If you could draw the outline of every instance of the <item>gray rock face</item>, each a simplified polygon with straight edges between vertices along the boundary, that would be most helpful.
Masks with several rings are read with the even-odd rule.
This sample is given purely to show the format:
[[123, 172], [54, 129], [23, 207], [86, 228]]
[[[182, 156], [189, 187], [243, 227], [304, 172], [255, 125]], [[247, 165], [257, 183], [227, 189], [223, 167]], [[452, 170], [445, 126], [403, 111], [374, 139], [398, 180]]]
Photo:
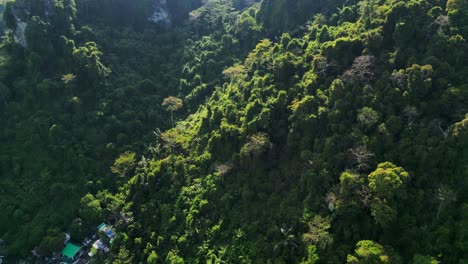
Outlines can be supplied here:
[[13, 36], [15, 43], [25, 48], [27, 47], [27, 42], [25, 33], [27, 28], [28, 24], [27, 22], [24, 22], [18, 19], [16, 21], [16, 28], [13, 32]]
[[154, 0], [153, 8], [154, 10], [153, 14], [148, 18], [148, 20], [155, 23], [159, 23], [167, 25], [170, 25], [172, 21], [171, 20], [166, 0]]
[[[27, 42], [25, 33], [28, 25], [28, 21], [31, 16], [38, 15], [43, 17], [47, 17], [51, 15], [54, 11], [55, 0], [16, 0], [11, 10], [12, 14], [15, 19], [15, 27], [13, 31], [13, 36], [15, 43], [27, 49]], [[44, 14], [33, 14], [33, 4], [37, 5], [36, 1], [40, 1], [40, 4], [44, 6], [43, 10]]]
[[24, 0], [19, 0], [17, 1], [16, 1], [11, 10], [12, 14], [15, 19], [15, 27], [13, 31], [13, 38], [16, 44], [17, 44], [25, 48], [27, 47], [27, 43], [25, 33], [27, 25], [26, 19], [27, 20], [30, 14], [29, 3]]

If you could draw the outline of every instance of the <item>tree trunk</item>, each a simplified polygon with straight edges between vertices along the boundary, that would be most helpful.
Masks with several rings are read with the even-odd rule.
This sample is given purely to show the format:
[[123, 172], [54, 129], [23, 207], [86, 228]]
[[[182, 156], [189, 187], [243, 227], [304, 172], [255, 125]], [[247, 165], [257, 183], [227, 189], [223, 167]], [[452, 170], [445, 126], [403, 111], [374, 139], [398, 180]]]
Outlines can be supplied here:
[[438, 211], [436, 216], [436, 220], [437, 220], [441, 211], [442, 205], [443, 207], [443, 202], [441, 202], [438, 208]]
[[174, 128], [174, 124], [173, 115], [173, 111], [171, 111], [171, 116], [172, 128]]

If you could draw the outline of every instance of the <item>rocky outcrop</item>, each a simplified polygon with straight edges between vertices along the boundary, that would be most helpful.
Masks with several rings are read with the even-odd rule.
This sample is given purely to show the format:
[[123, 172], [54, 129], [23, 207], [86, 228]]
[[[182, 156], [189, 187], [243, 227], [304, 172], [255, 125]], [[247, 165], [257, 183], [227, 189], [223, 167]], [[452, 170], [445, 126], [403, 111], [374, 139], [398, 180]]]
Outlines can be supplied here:
[[202, 4], [202, 0], [152, 0], [153, 6], [153, 10], [152, 15], [148, 19], [150, 22], [168, 25], [177, 24], [183, 23], [188, 17], [189, 13], [193, 10], [199, 8]]
[[20, 20], [17, 20], [15, 29], [13, 32], [13, 38], [16, 44], [17, 44], [25, 48], [27, 47], [26, 33], [26, 29], [28, 25], [28, 23]]
[[11, 3], [9, 7], [6, 11], [10, 17], [14, 20], [13, 22], [14, 24], [11, 29], [13, 34], [13, 38], [15, 43], [25, 48], [27, 47], [26, 32], [27, 27], [29, 19], [33, 16], [37, 16], [46, 17], [50, 16], [54, 10], [54, 0], [16, 0], [15, 2]]
[[13, 3], [10, 3], [6, 11], [10, 14], [6, 14], [13, 19], [13, 23], [12, 27], [12, 32], [13, 38], [15, 43], [23, 47], [27, 48], [27, 43], [25, 33], [27, 26], [27, 20], [30, 14], [28, 2], [21, 0], [19, 0]]
[[166, 0], [154, 0], [153, 8], [154, 10], [152, 14], [148, 19], [150, 21], [156, 23], [160, 23], [165, 25], [169, 25], [172, 23], [169, 10], [167, 4]]

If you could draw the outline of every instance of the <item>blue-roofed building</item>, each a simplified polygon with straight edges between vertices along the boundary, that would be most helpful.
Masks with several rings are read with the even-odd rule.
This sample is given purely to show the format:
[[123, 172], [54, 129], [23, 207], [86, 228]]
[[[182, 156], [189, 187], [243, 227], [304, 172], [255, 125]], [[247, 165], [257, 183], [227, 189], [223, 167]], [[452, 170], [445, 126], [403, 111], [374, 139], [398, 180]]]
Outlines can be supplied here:
[[116, 232], [109, 226], [104, 223], [101, 223], [98, 227], [98, 231], [102, 231], [110, 240], [111, 243], [116, 236]]

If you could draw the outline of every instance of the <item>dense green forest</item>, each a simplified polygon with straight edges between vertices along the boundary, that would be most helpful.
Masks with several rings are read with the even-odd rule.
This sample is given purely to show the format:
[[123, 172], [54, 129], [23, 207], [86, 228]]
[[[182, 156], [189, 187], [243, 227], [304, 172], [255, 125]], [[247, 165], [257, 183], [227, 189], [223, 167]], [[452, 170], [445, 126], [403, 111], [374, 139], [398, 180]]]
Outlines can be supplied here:
[[108, 253], [94, 255], [90, 263], [356, 263], [468, 264], [468, 0], [132, 0], [18, 0], [0, 1], [5, 31], [0, 51], [0, 253], [7, 263], [46, 263], [46, 258], [62, 250], [65, 231], [77, 245], [93, 233], [101, 221], [113, 226], [117, 234]]

